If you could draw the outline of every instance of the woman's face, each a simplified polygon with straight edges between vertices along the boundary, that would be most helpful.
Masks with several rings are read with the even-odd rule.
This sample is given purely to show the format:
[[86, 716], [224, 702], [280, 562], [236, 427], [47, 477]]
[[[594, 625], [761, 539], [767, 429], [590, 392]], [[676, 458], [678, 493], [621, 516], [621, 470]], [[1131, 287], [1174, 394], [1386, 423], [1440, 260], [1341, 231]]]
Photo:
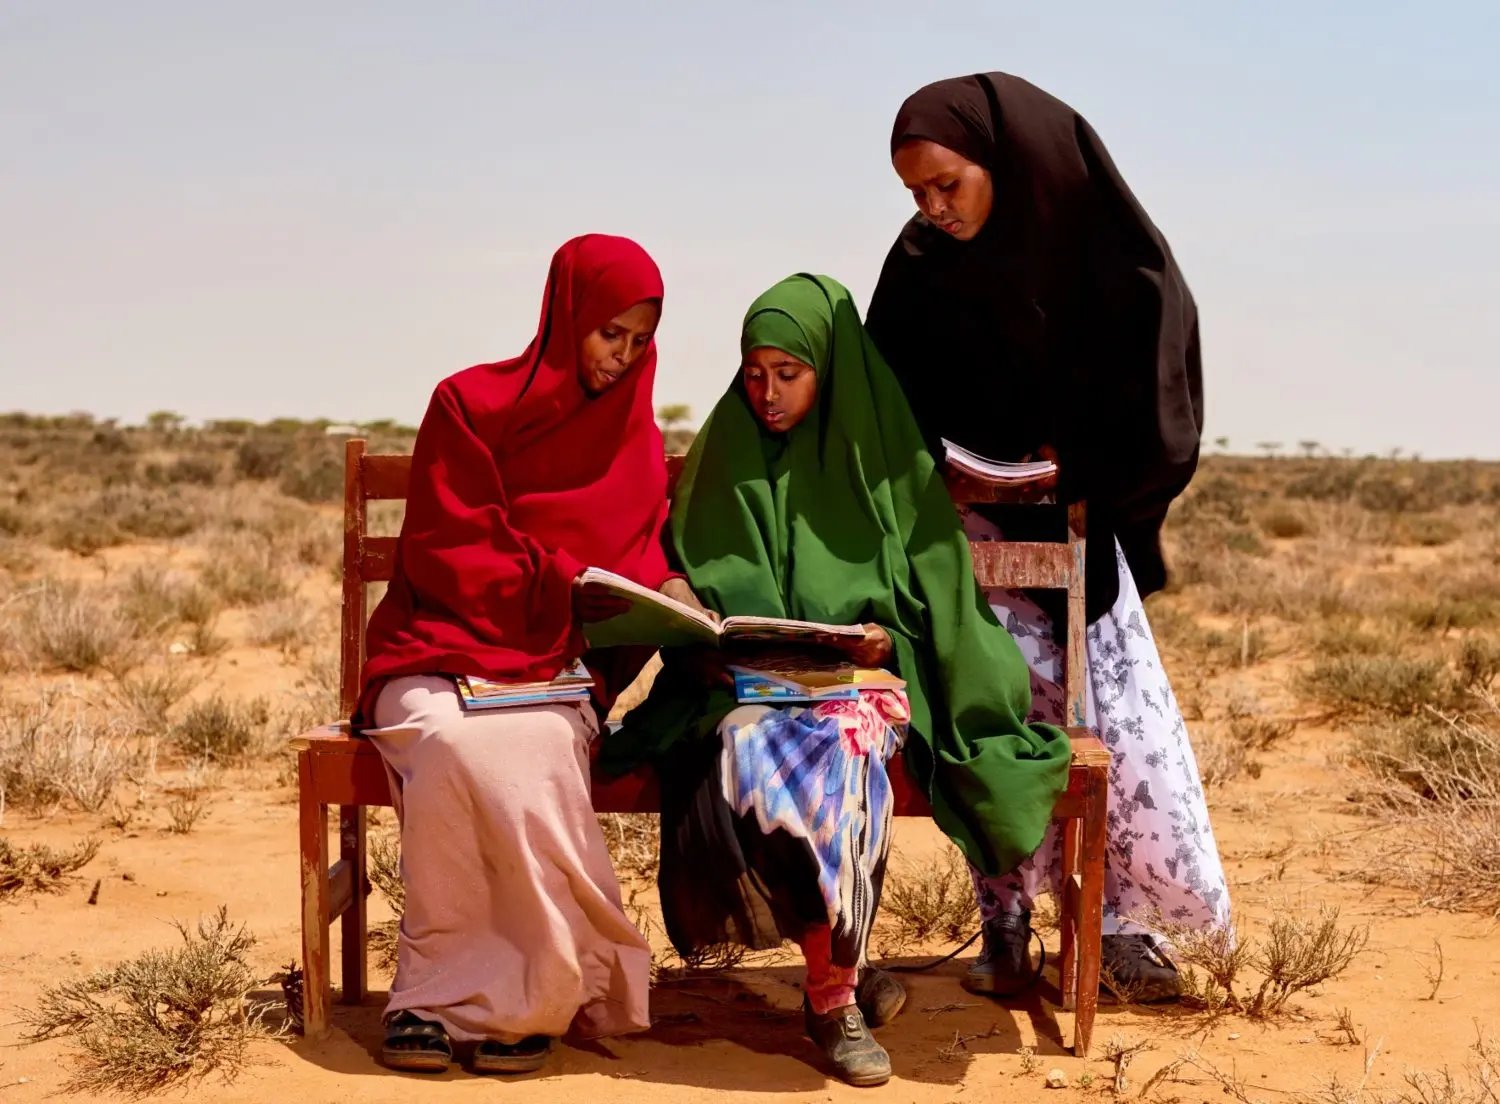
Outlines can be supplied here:
[[620, 380], [650, 343], [660, 318], [660, 303], [654, 300], [647, 300], [636, 304], [582, 338], [579, 353], [579, 381], [584, 391], [591, 396], [600, 395]]
[[938, 144], [925, 140], [912, 140], [900, 145], [893, 158], [893, 164], [901, 180], [912, 194], [921, 213], [933, 224], [959, 241], [971, 241], [982, 229], [992, 210], [994, 199], [992, 175], [985, 168]]
[[745, 358], [742, 368], [744, 386], [754, 414], [766, 429], [775, 433], [786, 433], [803, 421], [815, 404], [817, 393], [817, 377], [814, 368], [782, 350], [770, 347], [760, 347], [751, 350]]

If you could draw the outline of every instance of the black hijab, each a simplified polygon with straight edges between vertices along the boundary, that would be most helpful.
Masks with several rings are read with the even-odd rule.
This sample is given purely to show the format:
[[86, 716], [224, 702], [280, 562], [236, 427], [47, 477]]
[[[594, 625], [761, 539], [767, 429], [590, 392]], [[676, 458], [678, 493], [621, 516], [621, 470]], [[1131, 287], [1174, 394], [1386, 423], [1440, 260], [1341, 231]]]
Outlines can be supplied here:
[[[892, 155], [906, 140], [929, 139], [988, 169], [996, 191], [992, 213], [975, 239], [960, 243], [918, 215], [908, 222], [889, 253], [869, 309], [866, 328], [899, 378], [929, 443], [945, 437], [995, 459], [1015, 459], [1047, 443], [1059, 451], [1066, 497], [1089, 502], [1088, 612], [1091, 622], [1111, 607], [1119, 592], [1113, 545], [1117, 537], [1143, 596], [1166, 583], [1159, 534], [1170, 502], [1185, 488], [1197, 465], [1202, 425], [1201, 369], [1196, 306], [1165, 240], [1136, 200], [1091, 126], [1067, 105], [1018, 77], [994, 72], [936, 82], [910, 96], [898, 112], [891, 139]], [[1022, 521], [1013, 515], [1002, 520], [1008, 534], [1016, 532]]]

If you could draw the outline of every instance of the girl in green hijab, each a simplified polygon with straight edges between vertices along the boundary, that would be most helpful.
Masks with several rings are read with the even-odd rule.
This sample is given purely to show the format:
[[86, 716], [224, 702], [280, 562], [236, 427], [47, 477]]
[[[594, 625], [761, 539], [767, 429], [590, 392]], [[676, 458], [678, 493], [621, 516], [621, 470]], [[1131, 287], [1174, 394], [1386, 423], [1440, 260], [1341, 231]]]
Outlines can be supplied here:
[[[645, 759], [655, 762], [662, 778], [661, 897], [669, 935], [681, 953], [727, 941], [763, 948], [796, 939], [808, 957], [807, 1027], [846, 1081], [874, 1085], [889, 1077], [889, 1059], [872, 1037], [853, 993], [880, 894], [892, 804], [884, 761], [903, 745], [909, 773], [930, 799], [937, 822], [973, 865], [992, 875], [1007, 872], [1038, 847], [1065, 782], [1071, 751], [1061, 730], [1024, 721], [1030, 707], [1030, 679], [1021, 652], [982, 599], [959, 518], [896, 380], [867, 335], [848, 290], [827, 277], [798, 274], [777, 284], [752, 303], [743, 325], [741, 372], [704, 425], [688, 456], [674, 499], [671, 529], [676, 558], [702, 602], [716, 611], [865, 626], [864, 636], [841, 645], [856, 664], [892, 667], [907, 683], [906, 692], [862, 691], [858, 700], [789, 707], [741, 706], [702, 656], [670, 656], [650, 695], [606, 746], [606, 765], [621, 771]], [[861, 984], [862, 1004], [881, 1021], [899, 1009], [899, 986]]]

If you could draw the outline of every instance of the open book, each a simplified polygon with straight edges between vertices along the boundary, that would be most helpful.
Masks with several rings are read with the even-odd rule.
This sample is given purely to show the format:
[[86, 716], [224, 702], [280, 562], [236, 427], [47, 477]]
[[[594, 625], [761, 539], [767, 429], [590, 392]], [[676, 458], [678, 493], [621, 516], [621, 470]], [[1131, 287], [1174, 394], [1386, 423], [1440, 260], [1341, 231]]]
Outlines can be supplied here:
[[976, 454], [944, 438], [945, 462], [951, 469], [982, 482], [1013, 486], [1040, 482], [1056, 477], [1058, 470], [1056, 463], [1049, 460], [1018, 462], [995, 461]]
[[697, 644], [716, 646], [731, 642], [801, 645], [817, 644], [820, 637], [863, 637], [862, 626], [842, 626], [757, 616], [731, 616], [718, 623], [697, 610], [604, 569], [590, 568], [578, 577], [579, 584], [594, 586], [630, 604], [629, 609], [609, 619], [585, 625], [585, 635], [591, 647], [598, 648], [637, 644], [667, 647]]

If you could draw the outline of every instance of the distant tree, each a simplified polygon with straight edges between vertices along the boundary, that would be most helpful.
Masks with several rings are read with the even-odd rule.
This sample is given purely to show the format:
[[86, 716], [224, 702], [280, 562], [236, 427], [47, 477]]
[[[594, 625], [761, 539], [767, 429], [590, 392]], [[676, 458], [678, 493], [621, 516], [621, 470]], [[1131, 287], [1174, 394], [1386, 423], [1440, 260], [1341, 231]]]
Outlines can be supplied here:
[[256, 427], [255, 422], [245, 419], [220, 419], [208, 421], [204, 426], [209, 432], [236, 435], [244, 435], [253, 431]]
[[1266, 453], [1268, 457], [1272, 457], [1278, 454], [1284, 446], [1281, 442], [1257, 442], [1256, 448]]
[[691, 407], [686, 404], [666, 404], [657, 409], [657, 418], [664, 431], [670, 431], [679, 423], [685, 422], [691, 419]]
[[1312, 459], [1322, 450], [1322, 446], [1320, 442], [1313, 440], [1303, 440], [1298, 442], [1298, 446], [1302, 451], [1306, 459]]
[[171, 434], [181, 429], [186, 419], [181, 415], [171, 411], [162, 410], [149, 413], [146, 418], [146, 427], [154, 432]]
[[1402, 454], [1403, 450], [1401, 447], [1392, 447], [1388, 453], [1388, 458], [1393, 461], [1398, 460]]
[[691, 428], [684, 425], [679, 428], [679, 424], [689, 422], [692, 416], [690, 406], [686, 404], [667, 404], [657, 409], [657, 418], [662, 427], [665, 450], [670, 454], [686, 452], [696, 434]]
[[1214, 444], [1220, 451], [1227, 452], [1230, 445], [1230, 438], [1226, 436], [1214, 437]]
[[1351, 447], [1344, 447], [1341, 451], [1343, 457], [1347, 460], [1352, 458], [1354, 454], [1354, 449]]

